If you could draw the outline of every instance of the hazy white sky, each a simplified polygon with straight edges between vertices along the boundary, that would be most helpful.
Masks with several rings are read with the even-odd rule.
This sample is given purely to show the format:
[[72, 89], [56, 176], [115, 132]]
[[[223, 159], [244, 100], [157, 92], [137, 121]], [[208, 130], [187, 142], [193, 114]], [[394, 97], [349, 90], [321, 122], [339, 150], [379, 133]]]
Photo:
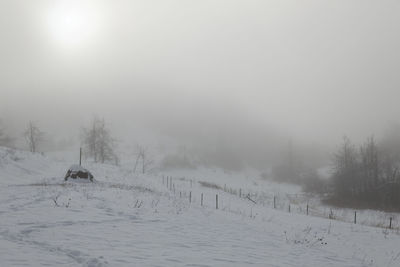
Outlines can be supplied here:
[[399, 122], [400, 106], [400, 1], [307, 0], [303, 1], [225, 0], [180, 1], [176, 0], [142, 1], [58, 1], [0, 0], [0, 117], [17, 127], [21, 127], [29, 120], [36, 120], [50, 131], [63, 131], [68, 126], [79, 127], [94, 114], [107, 117], [116, 128], [129, 122], [185, 129], [189, 132], [206, 131], [211, 128], [240, 127], [250, 124], [261, 129], [274, 128], [292, 135], [322, 142], [338, 142], [344, 133], [354, 138], [362, 138], [373, 133], [378, 134], [391, 122]]

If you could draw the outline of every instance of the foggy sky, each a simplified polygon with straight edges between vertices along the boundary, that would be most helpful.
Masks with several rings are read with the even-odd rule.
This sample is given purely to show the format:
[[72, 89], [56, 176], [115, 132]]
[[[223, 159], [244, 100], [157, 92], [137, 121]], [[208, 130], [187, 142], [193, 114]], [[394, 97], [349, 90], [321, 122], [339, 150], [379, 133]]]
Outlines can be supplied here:
[[371, 134], [379, 135], [389, 123], [399, 122], [400, 101], [400, 1], [286, 1], [245, 0], [173, 1], [79, 1], [94, 21], [97, 30], [80, 43], [72, 45], [60, 44], [51, 36], [49, 23], [45, 18], [58, 1], [0, 0], [0, 117], [14, 129], [22, 129], [29, 119], [36, 121], [49, 133], [65, 134], [82, 126], [95, 114], [105, 117], [117, 131], [124, 132], [128, 127], [141, 125], [172, 135], [205, 135], [240, 130], [244, 137], [271, 131], [307, 141], [332, 144], [339, 142], [344, 133], [355, 139], [363, 139]]

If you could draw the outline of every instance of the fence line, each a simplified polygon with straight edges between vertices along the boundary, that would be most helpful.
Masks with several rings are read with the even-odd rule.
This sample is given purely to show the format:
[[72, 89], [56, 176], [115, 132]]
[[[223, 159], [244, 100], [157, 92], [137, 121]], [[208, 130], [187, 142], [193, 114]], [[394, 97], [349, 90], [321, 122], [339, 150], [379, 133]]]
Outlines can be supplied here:
[[[329, 213], [327, 216], [325, 210], [322, 214], [320, 210], [313, 209], [309, 204], [307, 200], [305, 207], [305, 213], [301, 205], [291, 203], [292, 200], [289, 196], [285, 202], [278, 207], [278, 199], [275, 194], [272, 198], [272, 203], [266, 203], [270, 204], [273, 209], [284, 210], [286, 206], [289, 213], [293, 212], [293, 207], [297, 207], [298, 211], [298, 214], [304, 214], [308, 216], [318, 217], [330, 219], [345, 222], [350, 222], [348, 218], [339, 216], [333, 213], [333, 209], [331, 207]], [[230, 188], [225, 183], [223, 188], [219, 187], [213, 189], [215, 189], [236, 196], [241, 199], [246, 200], [255, 205], [259, 204], [263, 204], [265, 207], [265, 201], [257, 203], [258, 199], [258, 192], [253, 193], [249, 191], [246, 195], [242, 189], [243, 188], [236, 189]], [[383, 228], [394, 229], [400, 230], [400, 227], [393, 227], [394, 218], [391, 216], [387, 224], [369, 224], [363, 223], [359, 221], [358, 224], [365, 225], [375, 227]], [[176, 183], [172, 183], [173, 178], [169, 176], [164, 177], [164, 174], [162, 177], [162, 184], [176, 195], [175, 184]], [[174, 179], [175, 182], [182, 181], [189, 181], [191, 189], [195, 183], [193, 183], [193, 179], [187, 180], [184, 177], [179, 179]], [[219, 196], [220, 195], [216, 194], [215, 201], [215, 209], [219, 209]], [[179, 191], [179, 197], [187, 197], [187, 191]], [[204, 204], [204, 196], [203, 191], [200, 196], [201, 198], [200, 204], [203, 208]], [[355, 209], [353, 223], [357, 225], [357, 212]], [[286, 194], [287, 196], [292, 195], [296, 197], [307, 195], [305, 194]], [[189, 191], [189, 203], [192, 203], [192, 191]], [[262, 194], [265, 196], [265, 193]], [[293, 206], [291, 209], [291, 205]], [[251, 213], [252, 215], [252, 208]]]

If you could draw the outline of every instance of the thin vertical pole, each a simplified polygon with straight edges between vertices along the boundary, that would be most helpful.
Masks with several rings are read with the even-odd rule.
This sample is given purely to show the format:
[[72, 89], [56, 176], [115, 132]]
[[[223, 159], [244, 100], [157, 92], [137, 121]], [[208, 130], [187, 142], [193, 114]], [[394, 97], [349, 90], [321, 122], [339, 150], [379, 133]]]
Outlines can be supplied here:
[[191, 204], [191, 199], [192, 193], [190, 190], [189, 197], [189, 201]]
[[288, 210], [290, 214], [290, 205], [289, 203], [289, 207]]
[[390, 217], [389, 229], [393, 228], [392, 227], [392, 217]]
[[203, 193], [201, 193], [201, 206], [203, 206]]
[[242, 193], [242, 189], [240, 187], [239, 192], [239, 197], [241, 198]]
[[216, 194], [216, 209], [218, 209], [218, 194]]
[[354, 215], [354, 224], [356, 224], [357, 219], [357, 215], [355, 210]]
[[82, 149], [80, 146], [80, 153], [79, 164], [81, 167], [82, 155]]
[[274, 203], [273, 201], [274, 207], [275, 210], [276, 208], [276, 197], [274, 195], [274, 201], [273, 199]]
[[306, 213], [308, 216], [309, 212], [309, 205], [307, 204]]

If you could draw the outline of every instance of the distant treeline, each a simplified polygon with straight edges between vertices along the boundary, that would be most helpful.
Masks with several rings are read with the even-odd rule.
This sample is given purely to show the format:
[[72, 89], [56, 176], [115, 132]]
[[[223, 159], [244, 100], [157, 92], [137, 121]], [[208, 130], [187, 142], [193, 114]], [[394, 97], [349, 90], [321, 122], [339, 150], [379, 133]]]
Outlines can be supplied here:
[[390, 210], [400, 210], [400, 126], [393, 126], [379, 143], [372, 136], [366, 139], [364, 143], [358, 146], [354, 145], [348, 137], [344, 137], [342, 143], [332, 157], [331, 164], [331, 174], [329, 179], [322, 179], [316, 170], [302, 168], [296, 165], [296, 161], [290, 152], [285, 162], [273, 168], [273, 177], [279, 181], [301, 184], [305, 191], [321, 193], [325, 194], [325, 201], [331, 204], [343, 206], [381, 209]]
[[365, 142], [357, 148], [346, 136], [340, 148], [336, 153], [333, 160], [334, 172], [332, 176], [332, 191], [333, 195], [330, 201], [339, 204], [346, 204], [346, 202], [358, 204], [373, 208], [394, 209], [400, 209], [400, 174], [399, 170], [400, 162], [400, 152], [398, 148], [399, 144], [390, 140], [385, 140], [379, 146], [375, 141], [373, 137], [368, 138]]

